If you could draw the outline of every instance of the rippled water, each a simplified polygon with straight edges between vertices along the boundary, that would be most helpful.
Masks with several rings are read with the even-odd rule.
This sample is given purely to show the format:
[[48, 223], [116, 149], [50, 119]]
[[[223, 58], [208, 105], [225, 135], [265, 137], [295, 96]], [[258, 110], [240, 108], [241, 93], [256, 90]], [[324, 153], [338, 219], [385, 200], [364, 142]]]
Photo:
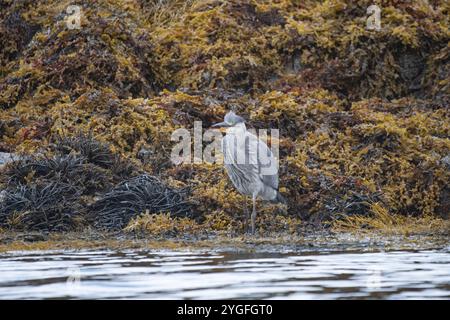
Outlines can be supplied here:
[[254, 253], [222, 252], [208, 253], [200, 251], [187, 252], [167, 251], [75, 251], [53, 252], [14, 252], [0, 255], [0, 299], [41, 298], [114, 298], [184, 299], [273, 298], [306, 299], [366, 298], [410, 299], [420, 298], [439, 299], [450, 299], [450, 250], [446, 250], [411, 252], [384, 252], [366, 253], [362, 252], [342, 253], [337, 252], [319, 253]]

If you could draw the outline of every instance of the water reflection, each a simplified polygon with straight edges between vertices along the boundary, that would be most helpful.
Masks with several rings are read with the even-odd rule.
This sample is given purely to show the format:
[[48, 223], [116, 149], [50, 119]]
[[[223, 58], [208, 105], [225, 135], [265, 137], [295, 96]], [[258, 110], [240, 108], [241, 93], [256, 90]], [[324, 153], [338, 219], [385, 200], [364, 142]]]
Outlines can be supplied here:
[[442, 251], [353, 253], [258, 253], [218, 252], [130, 251], [117, 252], [111, 251], [37, 252], [9, 253], [0, 255], [0, 299], [43, 298], [89, 298], [210, 299], [251, 298], [274, 299], [278, 298], [301, 299], [381, 298], [396, 299], [435, 298], [444, 299], [450, 298], [450, 255], [448, 249]]

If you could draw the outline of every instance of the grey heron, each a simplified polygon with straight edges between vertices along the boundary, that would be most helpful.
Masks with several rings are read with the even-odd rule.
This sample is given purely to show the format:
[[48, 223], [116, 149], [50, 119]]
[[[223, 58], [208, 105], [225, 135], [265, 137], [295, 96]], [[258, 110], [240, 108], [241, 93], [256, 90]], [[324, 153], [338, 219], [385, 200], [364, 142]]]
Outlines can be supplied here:
[[[251, 233], [255, 234], [256, 204], [257, 197], [274, 202], [286, 203], [278, 190], [279, 181], [278, 176], [278, 164], [276, 159], [267, 145], [246, 129], [245, 119], [231, 111], [225, 115], [224, 121], [213, 125], [212, 127], [226, 127], [226, 133], [221, 142], [224, 159], [224, 165], [227, 173], [234, 186], [241, 194], [252, 197], [253, 207], [251, 218]], [[246, 216], [248, 220], [247, 208], [245, 208]]]

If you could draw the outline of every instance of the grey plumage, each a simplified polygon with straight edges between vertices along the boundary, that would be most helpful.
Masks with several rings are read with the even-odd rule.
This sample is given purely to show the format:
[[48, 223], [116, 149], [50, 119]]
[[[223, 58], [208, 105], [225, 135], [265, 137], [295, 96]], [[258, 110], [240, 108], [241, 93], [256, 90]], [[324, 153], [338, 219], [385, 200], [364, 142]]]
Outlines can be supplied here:
[[227, 134], [222, 140], [222, 150], [224, 157], [224, 165], [227, 173], [233, 184], [240, 193], [252, 197], [253, 203], [253, 209], [251, 217], [252, 227], [252, 233], [255, 233], [256, 203], [256, 199], [258, 196], [265, 200], [276, 202], [284, 202], [278, 191], [278, 170], [277, 161], [266, 144], [246, 129], [244, 119], [233, 112], [229, 112], [225, 117], [223, 122], [214, 125], [214, 127], [227, 127]]

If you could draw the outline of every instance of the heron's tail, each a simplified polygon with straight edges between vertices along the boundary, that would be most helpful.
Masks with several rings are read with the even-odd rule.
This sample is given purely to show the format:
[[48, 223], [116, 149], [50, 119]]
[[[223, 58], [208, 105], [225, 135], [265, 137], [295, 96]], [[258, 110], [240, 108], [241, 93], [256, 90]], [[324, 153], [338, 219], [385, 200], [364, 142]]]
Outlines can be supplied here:
[[287, 205], [287, 201], [286, 200], [280, 193], [280, 191], [279, 193], [277, 190], [275, 199], [272, 200], [273, 203], [280, 203], [286, 205]]

